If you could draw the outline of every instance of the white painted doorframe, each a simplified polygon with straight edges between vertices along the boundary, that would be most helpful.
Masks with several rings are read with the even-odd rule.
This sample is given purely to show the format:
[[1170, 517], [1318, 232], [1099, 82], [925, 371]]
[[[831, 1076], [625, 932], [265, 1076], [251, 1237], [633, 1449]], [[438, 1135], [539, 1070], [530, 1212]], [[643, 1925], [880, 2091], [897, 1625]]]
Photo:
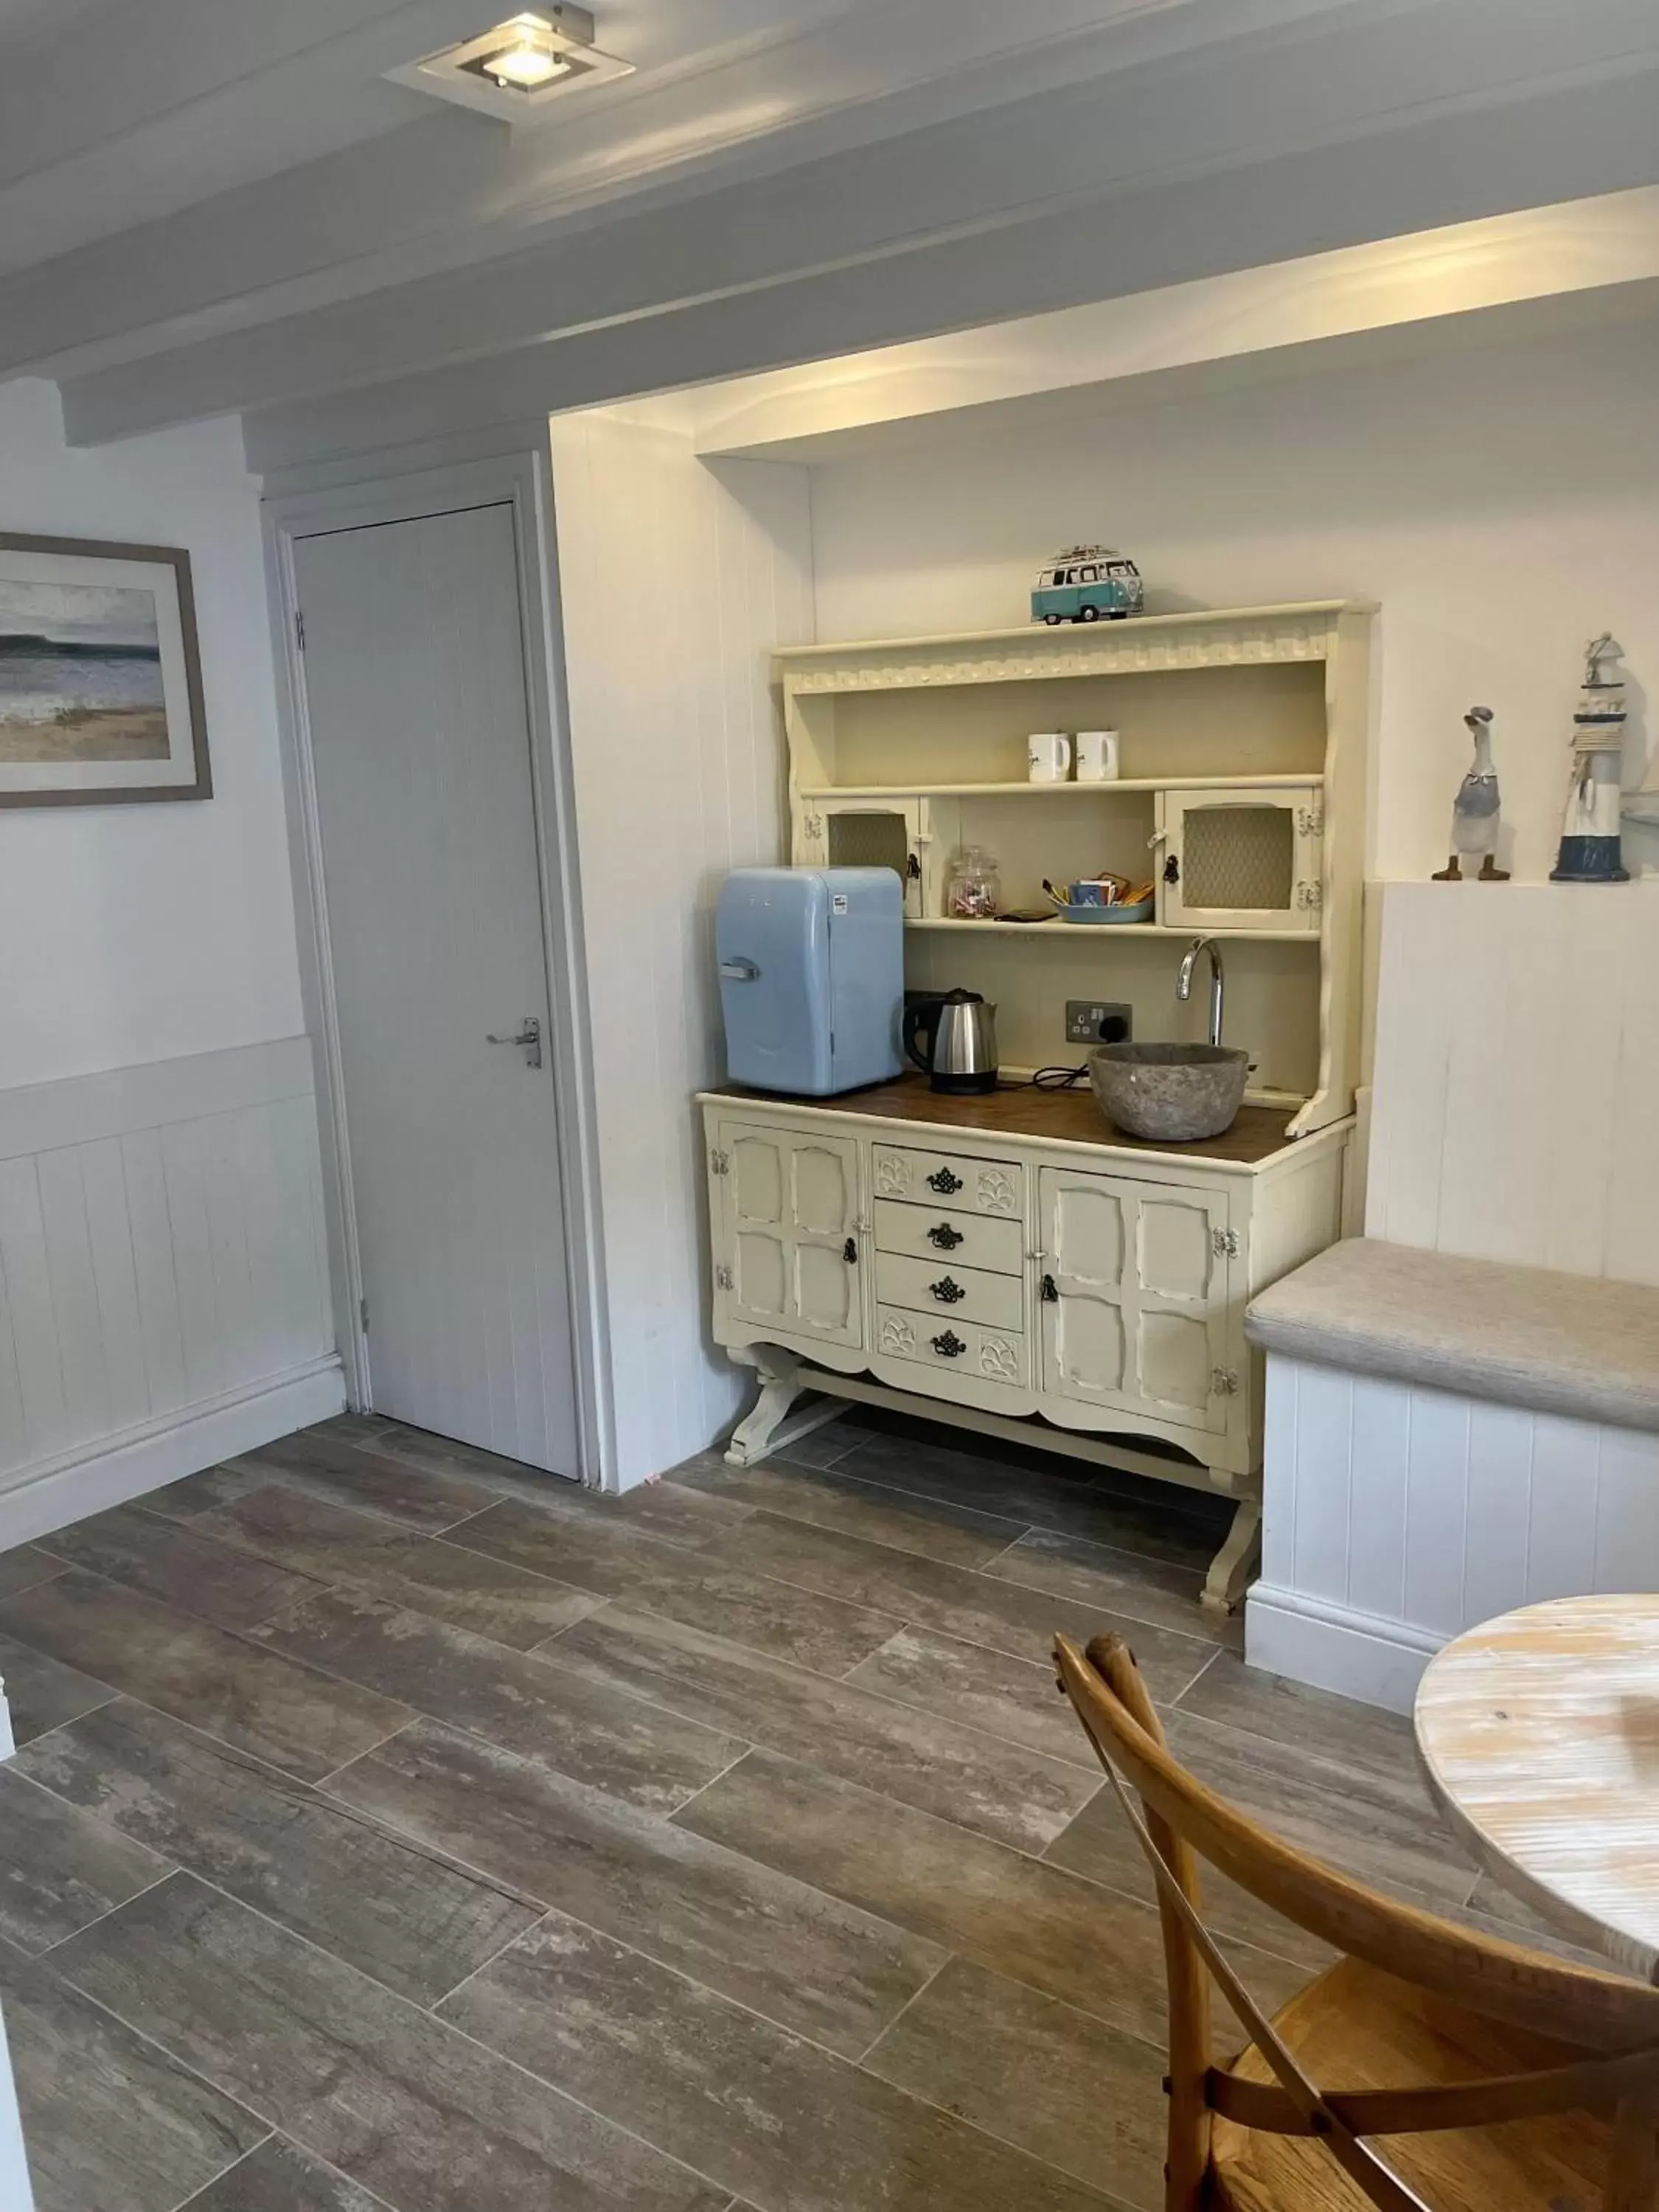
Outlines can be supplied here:
[[599, 1212], [597, 1146], [571, 769], [564, 702], [549, 465], [545, 453], [526, 452], [268, 499], [264, 512], [290, 852], [307, 1022], [319, 1060], [317, 1087], [337, 1333], [353, 1405], [364, 1403], [367, 1352], [362, 1326], [363, 1282], [354, 1207], [339, 1035], [311, 733], [297, 637], [294, 543], [313, 533], [398, 522], [495, 502], [512, 506], [517, 555], [533, 798], [548, 983], [556, 1115], [548, 1130], [548, 1169], [558, 1176], [563, 1199], [580, 1479], [596, 1488], [616, 1486], [615, 1452]]

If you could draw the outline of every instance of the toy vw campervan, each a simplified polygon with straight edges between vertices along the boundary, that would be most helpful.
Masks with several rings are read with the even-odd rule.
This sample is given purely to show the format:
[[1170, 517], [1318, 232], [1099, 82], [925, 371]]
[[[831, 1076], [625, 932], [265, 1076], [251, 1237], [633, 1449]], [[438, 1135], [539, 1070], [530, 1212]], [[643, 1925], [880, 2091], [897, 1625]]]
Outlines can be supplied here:
[[1134, 561], [1111, 549], [1097, 545], [1078, 545], [1062, 552], [1041, 571], [1031, 595], [1031, 617], [1052, 626], [1066, 621], [1090, 623], [1100, 618], [1120, 618], [1143, 611], [1143, 584]]

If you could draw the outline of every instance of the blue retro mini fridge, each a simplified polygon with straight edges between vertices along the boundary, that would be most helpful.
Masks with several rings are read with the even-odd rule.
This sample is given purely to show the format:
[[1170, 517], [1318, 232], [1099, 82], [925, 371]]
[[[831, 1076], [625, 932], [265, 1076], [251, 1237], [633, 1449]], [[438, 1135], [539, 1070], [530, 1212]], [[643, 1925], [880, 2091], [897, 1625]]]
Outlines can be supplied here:
[[805, 1096], [829, 1096], [893, 1078], [902, 1071], [900, 1035], [903, 994], [903, 890], [898, 876], [887, 867], [750, 868], [735, 872], [721, 884], [716, 905], [715, 939], [726, 1042], [728, 1079], [756, 1089]]

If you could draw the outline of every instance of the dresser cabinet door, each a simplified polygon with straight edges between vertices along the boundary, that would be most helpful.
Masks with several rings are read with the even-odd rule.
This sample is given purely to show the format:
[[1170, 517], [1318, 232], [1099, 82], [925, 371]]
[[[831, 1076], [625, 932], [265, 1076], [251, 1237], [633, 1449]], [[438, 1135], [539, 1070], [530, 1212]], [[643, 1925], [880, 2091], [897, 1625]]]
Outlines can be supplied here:
[[1040, 1172], [1042, 1357], [1044, 1389], [1066, 1400], [1142, 1413], [1209, 1434], [1224, 1431], [1240, 1384], [1224, 1366], [1231, 1267], [1227, 1194], [1044, 1167]]
[[715, 1294], [724, 1317], [754, 1327], [857, 1347], [864, 1341], [860, 1288], [858, 1146], [854, 1139], [721, 1121], [716, 1127], [713, 1162], [720, 1216]]

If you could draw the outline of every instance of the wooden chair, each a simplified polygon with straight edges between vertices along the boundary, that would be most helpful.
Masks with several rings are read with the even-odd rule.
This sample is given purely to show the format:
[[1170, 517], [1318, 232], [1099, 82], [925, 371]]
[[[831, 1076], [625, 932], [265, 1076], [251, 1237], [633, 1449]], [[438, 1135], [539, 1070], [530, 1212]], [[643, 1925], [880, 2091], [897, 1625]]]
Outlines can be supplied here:
[[[1055, 1642], [1057, 1672], [1152, 1865], [1158, 1890], [1169, 1997], [1167, 2212], [1643, 2212], [1659, 2207], [1659, 1989], [1550, 1959], [1401, 1905], [1303, 1855], [1206, 1789], [1175, 1759], [1127, 1644], [1107, 1635], [1082, 1650], [1064, 1636]], [[1195, 1856], [1345, 1955], [1269, 2020], [1255, 2005], [1202, 1919]], [[1210, 1980], [1223, 1990], [1252, 2040], [1231, 2067], [1212, 2063]]]

